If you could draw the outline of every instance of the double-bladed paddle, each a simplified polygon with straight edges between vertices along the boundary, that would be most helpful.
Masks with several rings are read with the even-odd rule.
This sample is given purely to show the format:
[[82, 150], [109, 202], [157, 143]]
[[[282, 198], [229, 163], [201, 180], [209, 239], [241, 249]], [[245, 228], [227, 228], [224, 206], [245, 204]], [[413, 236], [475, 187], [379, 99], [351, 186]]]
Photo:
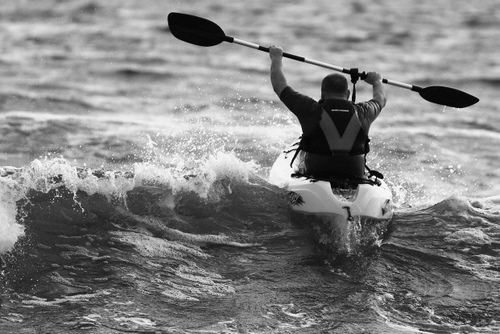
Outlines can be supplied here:
[[[227, 42], [241, 45], [265, 52], [269, 52], [269, 48], [229, 36], [228, 37], [219, 26], [213, 22], [203, 18], [187, 14], [171, 12], [168, 16], [168, 22], [170, 31], [176, 38], [189, 43], [205, 47], [215, 46], [223, 42]], [[478, 102], [478, 98], [462, 91], [453, 88], [442, 86], [436, 86], [422, 87], [384, 78], [383, 83], [411, 90], [419, 93], [422, 98], [433, 103], [458, 108], [463, 108], [468, 107]], [[318, 66], [352, 75], [353, 70], [306, 58], [285, 52], [284, 57]], [[362, 79], [367, 74], [363, 72], [358, 74]]]

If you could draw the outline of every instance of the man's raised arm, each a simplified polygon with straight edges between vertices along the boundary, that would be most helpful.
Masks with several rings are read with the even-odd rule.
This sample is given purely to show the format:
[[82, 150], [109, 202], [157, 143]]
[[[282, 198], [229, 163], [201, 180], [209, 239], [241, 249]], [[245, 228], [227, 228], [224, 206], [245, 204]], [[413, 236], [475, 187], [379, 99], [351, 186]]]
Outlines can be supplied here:
[[286, 78], [283, 69], [283, 65], [282, 61], [283, 57], [283, 50], [281, 47], [271, 46], [270, 45], [269, 52], [271, 60], [270, 75], [272, 85], [275, 92], [279, 97], [284, 88], [288, 86]]

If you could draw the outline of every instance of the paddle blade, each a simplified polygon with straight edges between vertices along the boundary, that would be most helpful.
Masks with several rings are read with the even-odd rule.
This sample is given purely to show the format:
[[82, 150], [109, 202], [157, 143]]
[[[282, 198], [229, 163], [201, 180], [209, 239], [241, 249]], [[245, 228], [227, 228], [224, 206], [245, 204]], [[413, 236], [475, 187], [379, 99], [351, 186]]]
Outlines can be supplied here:
[[171, 33], [177, 38], [188, 43], [206, 47], [217, 45], [224, 41], [226, 36], [222, 29], [216, 24], [206, 19], [191, 15], [173, 12], [168, 14], [168, 23]]
[[430, 86], [423, 89], [419, 91], [420, 95], [426, 100], [438, 104], [458, 108], [463, 108], [468, 107], [478, 102], [479, 100], [478, 98], [462, 91], [453, 88], [441, 86]]

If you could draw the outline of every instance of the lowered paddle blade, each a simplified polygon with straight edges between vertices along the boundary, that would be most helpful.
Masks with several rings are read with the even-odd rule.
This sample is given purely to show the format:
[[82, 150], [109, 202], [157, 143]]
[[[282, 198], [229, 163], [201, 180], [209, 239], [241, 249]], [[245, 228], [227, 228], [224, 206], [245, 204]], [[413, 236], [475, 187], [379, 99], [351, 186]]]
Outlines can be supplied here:
[[430, 102], [438, 104], [452, 107], [457, 108], [465, 108], [470, 106], [478, 102], [479, 100], [478, 98], [462, 91], [453, 88], [441, 86], [429, 86], [418, 91], [421, 97]]
[[171, 12], [168, 16], [168, 23], [171, 33], [177, 38], [188, 43], [206, 47], [215, 46], [225, 41], [225, 33], [218, 25], [208, 20], [193, 15]]

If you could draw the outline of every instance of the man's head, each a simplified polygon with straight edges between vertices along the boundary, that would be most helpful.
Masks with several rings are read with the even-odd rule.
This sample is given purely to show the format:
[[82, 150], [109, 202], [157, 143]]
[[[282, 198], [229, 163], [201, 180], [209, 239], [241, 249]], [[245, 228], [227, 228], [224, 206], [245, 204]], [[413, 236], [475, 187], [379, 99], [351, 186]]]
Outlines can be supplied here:
[[323, 80], [321, 86], [321, 99], [334, 98], [339, 98], [348, 99], [350, 94], [348, 87], [348, 82], [344, 75], [337, 74], [328, 74]]

